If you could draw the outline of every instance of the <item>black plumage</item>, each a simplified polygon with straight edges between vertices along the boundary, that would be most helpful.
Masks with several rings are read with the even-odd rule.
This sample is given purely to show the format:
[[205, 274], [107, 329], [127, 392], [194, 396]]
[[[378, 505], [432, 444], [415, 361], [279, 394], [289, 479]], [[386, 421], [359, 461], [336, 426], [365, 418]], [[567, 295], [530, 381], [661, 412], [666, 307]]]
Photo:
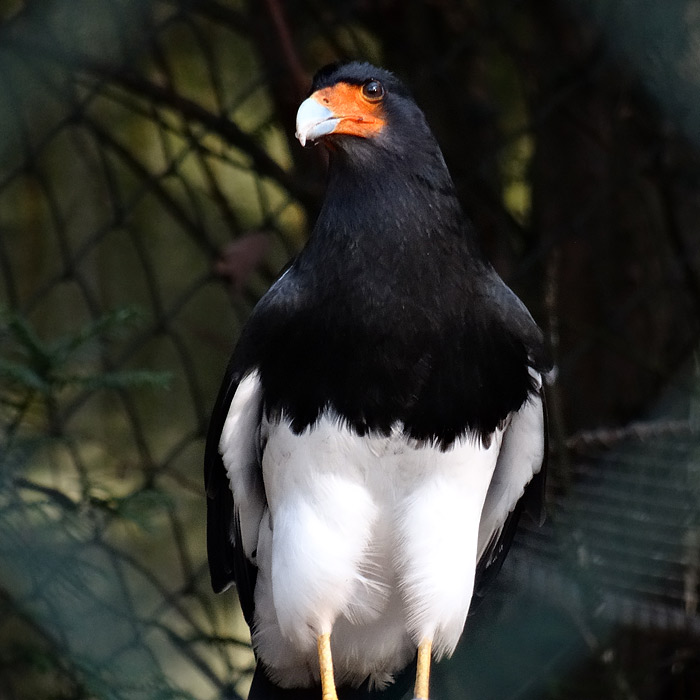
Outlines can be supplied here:
[[[206, 446], [205, 475], [208, 502], [208, 552], [213, 588], [219, 591], [236, 581], [247, 623], [254, 624], [257, 559], [243, 550], [234, 499], [218, 444], [239, 382], [253, 370], [258, 372], [262, 399], [256, 421], [288, 421], [297, 436], [311, 432], [321, 416], [331, 412], [354, 434], [364, 436], [390, 435], [398, 424], [409, 443], [447, 451], [467, 436], [487, 446], [497, 430], [507, 428], [510, 418], [533, 396], [541, 396], [540, 376], [551, 368], [541, 332], [522, 303], [502, 281], [481, 253], [472, 227], [464, 215], [439, 148], [421, 112], [401, 82], [388, 72], [360, 62], [323, 68], [314, 79], [311, 95], [342, 85], [361, 88], [371, 80], [382, 85], [381, 130], [366, 137], [333, 132], [322, 139], [329, 147], [330, 162], [325, 200], [307, 245], [256, 306], [239, 340], [214, 409]], [[476, 591], [499, 568], [511, 540], [520, 506], [512, 505], [476, 568]], [[247, 470], [264, 500], [261, 460], [266, 438], [258, 432]], [[544, 471], [535, 466], [528, 496], [540, 509]]]

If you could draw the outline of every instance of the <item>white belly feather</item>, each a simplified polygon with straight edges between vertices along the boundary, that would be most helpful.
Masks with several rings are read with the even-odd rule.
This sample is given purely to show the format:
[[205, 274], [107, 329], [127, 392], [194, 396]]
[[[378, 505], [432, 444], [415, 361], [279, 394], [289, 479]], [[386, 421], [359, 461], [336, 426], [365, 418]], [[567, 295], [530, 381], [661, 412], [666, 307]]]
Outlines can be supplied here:
[[494, 433], [488, 446], [464, 437], [447, 450], [418, 445], [397, 427], [389, 437], [358, 436], [329, 411], [302, 434], [294, 434], [286, 420], [268, 422], [262, 414], [263, 395], [257, 370], [242, 378], [231, 403], [219, 444], [240, 522], [241, 540], [237, 544], [258, 568], [252, 642], [272, 681], [282, 686], [306, 686], [318, 680], [317, 636], [330, 631], [337, 683], [360, 684], [366, 677], [381, 686], [409, 662], [422, 639], [431, 637], [436, 658], [451, 653], [459, 640], [471, 600], [477, 559], [504, 523], [530, 479], [541, 467], [544, 447], [542, 398], [535, 394], [510, 419], [505, 428]]
[[422, 638], [433, 638], [435, 658], [452, 653], [461, 635], [472, 595], [481, 511], [500, 448], [501, 432], [494, 435], [488, 448], [464, 438], [445, 451], [429, 446], [417, 446], [397, 429], [389, 437], [357, 436], [333, 415], [326, 414], [310, 429], [295, 435], [285, 420], [269, 424], [263, 418], [262, 437], [266, 442], [262, 460], [264, 487], [269, 509], [262, 519], [257, 555], [256, 617], [252, 640], [273, 681], [285, 686], [307, 685], [317, 678], [316, 637], [330, 630], [337, 683], [359, 684], [368, 676], [380, 686], [409, 662]]

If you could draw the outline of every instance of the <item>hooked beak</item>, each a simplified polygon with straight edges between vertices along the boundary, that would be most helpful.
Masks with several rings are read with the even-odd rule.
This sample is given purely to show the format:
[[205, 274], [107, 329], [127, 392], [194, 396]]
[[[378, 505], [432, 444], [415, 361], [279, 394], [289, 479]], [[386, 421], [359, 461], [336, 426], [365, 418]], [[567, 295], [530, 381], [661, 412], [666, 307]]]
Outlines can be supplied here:
[[296, 136], [302, 146], [316, 141], [322, 137], [332, 133], [341, 121], [331, 110], [321, 104], [312, 96], [303, 101], [298, 110], [296, 121]]

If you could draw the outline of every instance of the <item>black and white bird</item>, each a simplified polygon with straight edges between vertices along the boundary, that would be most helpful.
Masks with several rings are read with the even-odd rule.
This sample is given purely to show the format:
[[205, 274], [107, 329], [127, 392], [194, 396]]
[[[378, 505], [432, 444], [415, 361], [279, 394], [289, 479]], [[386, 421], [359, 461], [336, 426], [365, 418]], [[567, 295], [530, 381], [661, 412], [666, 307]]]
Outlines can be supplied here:
[[[205, 456], [208, 555], [213, 588], [221, 592], [235, 581], [258, 663], [250, 698], [316, 697], [331, 700], [353, 687], [352, 697], [369, 697], [370, 690], [385, 687], [418, 656], [415, 697], [427, 698], [430, 661], [452, 654], [462, 633], [472, 598], [501, 566], [526, 498], [539, 513], [543, 494], [546, 432], [542, 377], [550, 368], [542, 334], [525, 307], [481, 255], [472, 226], [463, 214], [442, 155], [422, 112], [394, 74], [364, 62], [327, 66], [315, 76], [310, 94], [297, 111], [297, 136], [302, 145], [321, 143], [330, 150], [327, 195], [307, 244], [258, 303], [244, 329], [227, 370], [211, 419]], [[283, 689], [322, 687], [299, 695]]]

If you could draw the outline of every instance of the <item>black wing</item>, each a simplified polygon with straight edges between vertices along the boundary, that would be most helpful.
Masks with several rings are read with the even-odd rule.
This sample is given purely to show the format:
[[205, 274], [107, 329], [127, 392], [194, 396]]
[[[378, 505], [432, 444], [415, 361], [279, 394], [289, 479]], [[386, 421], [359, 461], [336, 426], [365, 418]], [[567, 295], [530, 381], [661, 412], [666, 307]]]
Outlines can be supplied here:
[[493, 272], [487, 284], [489, 307], [497, 322], [507, 330], [526, 350], [533, 387], [529, 397], [519, 410], [511, 415], [503, 436], [501, 450], [484, 506], [479, 536], [479, 558], [476, 571], [475, 594], [482, 595], [501, 567], [513, 540], [521, 513], [528, 512], [540, 525], [544, 518], [544, 499], [548, 448], [547, 419], [543, 381], [545, 373], [551, 369], [551, 362], [541, 331], [520, 299]]
[[[497, 464], [494, 479], [516, 478], [515, 488], [522, 488], [522, 495], [518, 498], [512, 495], [498, 500], [490, 488], [482, 519], [491, 517], [491, 530], [485, 547], [482, 547], [476, 569], [474, 594], [481, 598], [500, 570], [514, 538], [522, 512], [528, 513], [539, 526], [543, 523], [545, 515], [545, 493], [548, 451], [546, 405], [542, 388], [538, 394], [538, 399], [541, 403], [542, 429], [541, 437], [542, 457], [533, 461], [517, 464], [512, 458], [522, 449], [525, 438], [522, 434], [509, 436], [508, 432], [513, 422], [505, 432], [504, 443], [510, 439], [511, 444], [503, 448]], [[522, 482], [528, 478], [528, 468], [532, 469], [529, 481]], [[535, 441], [538, 435], [532, 434], [530, 438]], [[489, 507], [499, 510], [488, 513]], [[518, 421], [517, 414], [513, 420]], [[537, 407], [531, 410], [541, 410]]]
[[[204, 465], [204, 475], [207, 500], [207, 551], [212, 588], [218, 593], [236, 584], [243, 613], [248, 625], [252, 623], [254, 608], [254, 590], [258, 569], [246, 555], [242, 543], [240, 519], [235, 509], [229, 479], [219, 447], [228, 414], [244, 373], [239, 368], [238, 351], [229, 365], [212, 413], [206, 443]], [[241, 465], [242, 469], [260, 471], [260, 466], [256, 458], [256, 463]]]

